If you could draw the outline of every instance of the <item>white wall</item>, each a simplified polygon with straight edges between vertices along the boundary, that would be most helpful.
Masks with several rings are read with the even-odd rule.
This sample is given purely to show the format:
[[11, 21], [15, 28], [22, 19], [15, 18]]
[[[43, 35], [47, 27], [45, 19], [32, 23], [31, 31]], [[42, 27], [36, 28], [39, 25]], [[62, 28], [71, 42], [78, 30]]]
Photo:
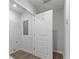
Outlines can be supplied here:
[[[12, 21], [12, 24], [11, 21], [10, 22], [11, 24], [10, 24], [10, 27], [11, 27], [10, 32], [11, 32], [11, 30], [12, 30], [12, 33], [10, 33], [11, 34], [14, 33], [14, 36], [13, 37], [11, 37], [12, 35], [10, 35], [10, 43], [12, 43], [12, 45], [10, 44], [10, 46], [11, 48], [10, 48], [11, 51], [19, 47], [19, 48], [23, 48], [28, 51], [31, 52], [32, 50], [31, 38], [30, 35], [31, 35], [30, 32], [31, 31], [29, 27], [29, 35], [23, 35], [23, 22], [24, 20], [32, 20], [31, 18], [32, 18], [32, 15], [31, 14], [36, 14], [36, 11], [34, 7], [27, 0], [14, 0], [15, 2], [27, 10], [26, 11], [28, 11], [28, 12], [24, 13], [19, 17], [20, 16], [13, 12], [12, 13], [10, 13], [11, 15], [10, 16], [11, 19], [14, 20], [14, 21]], [[20, 42], [18, 43], [19, 44], [18, 47], [17, 47], [16, 41]], [[18, 19], [20, 20], [21, 19], [21, 21], [19, 22]], [[28, 13], [29, 11], [31, 14]], [[14, 25], [14, 27], [11, 26]], [[15, 45], [13, 45], [14, 43]], [[13, 40], [13, 43], [12, 40]], [[14, 24], [14, 23], [16, 23]], [[16, 24], [18, 24], [16, 25]], [[21, 24], [19, 25], [19, 24]], [[15, 26], [17, 26], [15, 27]], [[16, 29], [16, 28], [18, 28]], [[17, 31], [15, 32], [15, 31]], [[15, 21], [15, 22], [14, 22]], [[30, 24], [29, 24], [30, 25]], [[30, 27], [30, 26], [29, 26]], [[13, 28], [13, 29], [12, 29]], [[14, 28], [15, 28], [15, 29]]]
[[[31, 34], [31, 24], [29, 20], [32, 20], [32, 15], [30, 13], [26, 12], [27, 13], [23, 13], [21, 16], [21, 37], [22, 35], [21, 40], [21, 48], [22, 48], [28, 51], [28, 52], [32, 52], [32, 41], [31, 37], [32, 39]], [[27, 20], [29, 21], [28, 26], [28, 35], [23, 35], [23, 21], [24, 21]]]
[[65, 29], [65, 59], [70, 59], [70, 0], [65, 0], [65, 4], [64, 17]]
[[64, 8], [59, 9], [55, 10], [54, 11], [54, 17], [53, 15], [54, 19], [53, 21], [54, 27], [53, 32], [54, 30], [53, 34], [53, 38], [54, 36], [53, 41], [54, 39], [53, 44], [54, 51], [61, 52], [59, 53], [64, 53]]
[[[9, 46], [10, 44], [9, 50], [10, 52], [17, 48], [19, 48], [20, 40], [21, 37], [20, 32], [21, 34], [20, 28], [21, 30], [20, 21], [20, 15], [17, 13], [11, 10], [9, 10], [9, 42], [10, 40]], [[5, 35], [5, 34], [4, 33], [4, 35]]]

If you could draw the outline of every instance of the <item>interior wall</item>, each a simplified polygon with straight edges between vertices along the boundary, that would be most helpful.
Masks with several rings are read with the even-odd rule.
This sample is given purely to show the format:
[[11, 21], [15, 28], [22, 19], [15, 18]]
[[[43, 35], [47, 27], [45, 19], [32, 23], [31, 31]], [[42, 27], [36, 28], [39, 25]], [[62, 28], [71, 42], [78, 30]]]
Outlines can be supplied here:
[[10, 53], [11, 52], [17, 48], [19, 48], [21, 35], [19, 34], [21, 34], [21, 30], [19, 29], [21, 29], [20, 22], [20, 15], [12, 10], [9, 10], [9, 43], [10, 41], [9, 46], [10, 46], [9, 49]]
[[54, 15], [53, 13], [54, 17], [53, 15], [54, 19], [53, 22], [54, 26], [52, 27], [54, 27], [53, 32], [53, 38], [54, 36], [53, 41], [54, 39], [53, 43], [53, 47], [54, 51], [62, 53], [64, 53], [64, 8], [59, 9], [55, 10], [54, 11]]
[[[21, 40], [21, 48], [22, 48], [31, 53], [32, 53], [32, 45], [31, 32], [31, 24], [29, 20], [32, 20], [32, 15], [30, 13], [26, 12], [27, 13], [23, 13], [21, 16], [21, 37], [22, 35]], [[23, 21], [25, 21], [28, 20], [28, 30], [27, 28], [28, 32], [28, 35], [24, 35], [23, 32]]]
[[[14, 49], [16, 49], [16, 48], [22, 48], [28, 51], [28, 52], [31, 52], [32, 51], [32, 44], [30, 43], [31, 42], [31, 37], [30, 36], [31, 35], [30, 32], [31, 30], [30, 30], [30, 27], [31, 25], [29, 24], [29, 27], [28, 30], [29, 30], [29, 35], [23, 35], [23, 22], [24, 20], [33, 20], [31, 19], [32, 18], [32, 15], [31, 14], [36, 14], [36, 11], [35, 8], [27, 0], [14, 0], [18, 4], [27, 10], [27, 11], [29, 11], [31, 14], [28, 13], [28, 12], [26, 12], [22, 14], [20, 16], [16, 13], [13, 12], [13, 11], [10, 12], [10, 18], [15, 21], [10, 21], [10, 51], [13, 51]], [[16, 42], [20, 42], [16, 44]], [[20, 21], [17, 20], [20, 19]], [[14, 34], [11, 34], [14, 33]], [[11, 22], [13, 22], [11, 23]], [[14, 23], [16, 23], [14, 24]], [[12, 27], [12, 26], [14, 26]], [[11, 32], [13, 32], [11, 33]], [[14, 35], [12, 36], [12, 35]], [[16, 25], [17, 24], [17, 25]], [[19, 25], [20, 24], [20, 25]], [[16, 26], [15, 25], [16, 25]], [[13, 28], [13, 29], [12, 28]], [[15, 28], [15, 29], [14, 28]], [[12, 41], [13, 41], [13, 42]]]

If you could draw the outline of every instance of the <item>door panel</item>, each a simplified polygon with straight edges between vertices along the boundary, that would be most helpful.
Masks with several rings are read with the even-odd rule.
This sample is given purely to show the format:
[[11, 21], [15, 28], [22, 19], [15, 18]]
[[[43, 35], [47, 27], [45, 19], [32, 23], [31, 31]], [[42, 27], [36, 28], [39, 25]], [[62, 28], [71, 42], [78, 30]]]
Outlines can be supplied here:
[[52, 50], [53, 45], [52, 47], [53, 41], [52, 42], [53, 38], [52, 35], [53, 37], [52, 32], [53, 34], [52, 30], [53, 24], [52, 25], [53, 21], [52, 23], [53, 17], [52, 19], [53, 15], [52, 13], [53, 13], [51, 9], [50, 11], [49, 11], [42, 13], [39, 14], [35, 16], [35, 19], [33, 25], [32, 23], [33, 29], [34, 37], [33, 41], [34, 39], [34, 44], [35, 50], [34, 51], [35, 55], [40, 57], [42, 59], [52, 59], [52, 55], [53, 49]]

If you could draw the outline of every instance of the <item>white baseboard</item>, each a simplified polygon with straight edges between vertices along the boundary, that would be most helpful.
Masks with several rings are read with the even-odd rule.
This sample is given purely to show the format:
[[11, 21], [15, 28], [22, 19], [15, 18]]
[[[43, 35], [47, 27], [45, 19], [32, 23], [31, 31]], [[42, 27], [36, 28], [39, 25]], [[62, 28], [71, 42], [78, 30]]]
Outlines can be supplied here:
[[18, 48], [21, 50], [26, 52], [31, 53], [31, 54], [39, 57], [40, 56], [28, 50], [22, 48]]
[[15, 53], [17, 51], [21, 50], [31, 54], [39, 57], [40, 56], [36, 55], [31, 51], [27, 50], [23, 48], [19, 48], [17, 49], [13, 50], [15, 51], [10, 52], [10, 54]]
[[52, 52], [61, 53], [59, 54], [64, 54], [64, 53], [60, 51], [55, 50]]
[[[17, 49], [13, 50], [15, 51], [10, 52], [10, 54], [15, 53], [15, 52], [20, 50], [30, 53], [34, 55], [32, 51], [27, 50], [23, 48], [19, 48]], [[58, 53], [63, 54], [63, 59], [64, 57], [64, 53], [63, 52], [54, 50], [53, 52], [57, 52]], [[36, 56], [38, 56], [37, 54]]]
[[22, 48], [18, 48], [18, 49], [13, 50], [15, 51], [10, 52], [10, 54], [15, 53], [15, 52], [21, 50], [32, 54], [34, 53], [30, 51]]
[[19, 48], [19, 50], [20, 50], [33, 54], [33, 52], [25, 49], [23, 48]]
[[8, 54], [16, 53], [15, 52], [21, 49], [16, 49], [12, 51]]

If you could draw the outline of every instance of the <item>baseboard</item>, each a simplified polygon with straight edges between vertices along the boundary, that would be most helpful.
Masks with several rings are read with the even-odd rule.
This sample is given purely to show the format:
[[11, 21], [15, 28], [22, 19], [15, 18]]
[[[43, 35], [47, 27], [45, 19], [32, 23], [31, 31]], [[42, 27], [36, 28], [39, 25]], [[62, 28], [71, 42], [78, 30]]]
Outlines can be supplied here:
[[17, 51], [21, 50], [31, 54], [39, 57], [39, 56], [35, 54], [31, 51], [27, 50], [23, 48], [19, 48], [17, 49], [13, 50], [15, 51], [10, 52], [10, 54], [15, 53]]
[[19, 48], [19, 50], [20, 50], [33, 54], [33, 52], [25, 49], [23, 48]]
[[[10, 54], [15, 53], [15, 52], [20, 50], [30, 53], [34, 55], [32, 51], [27, 50], [23, 48], [19, 48], [17, 49], [13, 50], [15, 51], [10, 52]], [[54, 50], [53, 52], [55, 52], [63, 55], [63, 59], [64, 57], [64, 53], [63, 52]], [[36, 56], [38, 56], [37, 54]]]
[[21, 50], [32, 54], [34, 53], [30, 51], [22, 48], [18, 48], [14, 50], [15, 51], [10, 52], [10, 54], [15, 53], [15, 52]]
[[31, 54], [37, 56], [38, 57], [40, 56], [32, 52], [22, 48], [18, 48], [21, 50], [26, 52], [31, 53]]
[[64, 54], [64, 53], [60, 51], [55, 50], [52, 52], [61, 53], [59, 54]]
[[16, 53], [15, 52], [20, 50], [21, 49], [16, 49], [12, 51], [8, 54]]

